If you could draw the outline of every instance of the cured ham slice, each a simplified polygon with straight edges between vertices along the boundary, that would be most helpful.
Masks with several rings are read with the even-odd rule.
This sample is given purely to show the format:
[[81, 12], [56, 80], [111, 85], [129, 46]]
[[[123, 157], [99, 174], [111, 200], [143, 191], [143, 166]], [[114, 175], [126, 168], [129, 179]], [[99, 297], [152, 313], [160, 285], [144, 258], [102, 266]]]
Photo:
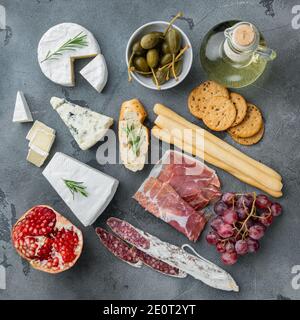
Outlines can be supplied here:
[[198, 212], [179, 196], [177, 192], [167, 183], [164, 183], [157, 179], [150, 176], [144, 183], [134, 197], [139, 203], [139, 204], [151, 213], [169, 224], [177, 230], [187, 236], [189, 240], [196, 242], [206, 223], [206, 219], [203, 212]]
[[193, 158], [178, 152], [169, 150], [153, 168], [148, 178], [144, 182], [134, 196], [141, 206], [154, 215], [166, 222], [185, 235], [192, 241], [196, 241], [204, 228], [207, 220], [202, 210], [207, 204], [220, 196], [220, 182], [215, 172], [204, 164]]
[[174, 188], [177, 193], [196, 210], [202, 209], [208, 205], [212, 201], [220, 197], [221, 196], [220, 187], [220, 182], [214, 170], [211, 169], [203, 163], [197, 160], [176, 151], [169, 151], [162, 162], [163, 167], [158, 177], [161, 182], [167, 183]]

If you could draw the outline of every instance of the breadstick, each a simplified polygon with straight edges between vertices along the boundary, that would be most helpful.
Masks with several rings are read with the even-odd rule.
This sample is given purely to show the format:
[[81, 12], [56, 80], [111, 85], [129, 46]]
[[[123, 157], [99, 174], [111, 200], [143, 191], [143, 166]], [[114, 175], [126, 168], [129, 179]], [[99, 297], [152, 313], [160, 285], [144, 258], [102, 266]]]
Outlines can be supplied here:
[[282, 191], [275, 191], [270, 189], [259, 183], [250, 177], [241, 173], [224, 163], [224, 162], [220, 161], [196, 148], [196, 147], [186, 143], [179, 139], [171, 136], [167, 130], [161, 129], [155, 125], [151, 131], [152, 135], [161, 140], [167, 143], [172, 144], [184, 151], [197, 156], [203, 158], [203, 160], [209, 163], [226, 171], [240, 180], [261, 190], [269, 194], [274, 197], [282, 197]]
[[198, 130], [192, 129], [188, 129], [181, 124], [171, 119], [160, 115], [156, 118], [155, 123], [158, 127], [169, 130], [170, 134], [171, 134], [180, 139], [181, 139], [184, 134], [187, 142], [193, 144], [197, 143], [202, 142], [202, 146], [197, 145], [198, 148], [202, 148], [204, 152], [217, 159], [224, 162], [229, 165], [235, 168], [239, 171], [244, 173], [247, 172], [247, 175], [251, 176], [261, 184], [275, 191], [280, 191], [282, 188], [282, 183], [277, 179], [259, 170], [255, 167], [226, 151], [213, 143], [209, 140], [204, 137], [199, 135]]
[[224, 141], [220, 139], [211, 133], [200, 127], [190, 122], [172, 110], [161, 104], [155, 104], [154, 108], [154, 112], [158, 115], [162, 115], [172, 119], [188, 128], [197, 130], [202, 135], [206, 138], [220, 147], [247, 162], [263, 172], [265, 172], [272, 176], [273, 176], [281, 181], [282, 179], [280, 175], [276, 171], [265, 165], [253, 159], [245, 154]]

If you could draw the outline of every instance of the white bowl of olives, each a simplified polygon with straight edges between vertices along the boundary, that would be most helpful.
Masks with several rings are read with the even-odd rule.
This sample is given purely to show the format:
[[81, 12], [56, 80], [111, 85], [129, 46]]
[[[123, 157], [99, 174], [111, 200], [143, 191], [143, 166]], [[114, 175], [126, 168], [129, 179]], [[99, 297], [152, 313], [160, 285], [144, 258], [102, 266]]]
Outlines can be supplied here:
[[155, 21], [145, 24], [136, 30], [129, 39], [126, 50], [126, 60], [128, 68], [128, 75], [130, 82], [133, 77], [138, 82], [145, 87], [156, 90], [166, 90], [174, 87], [183, 81], [189, 72], [193, 61], [193, 54], [191, 44], [185, 33], [179, 28], [173, 24], [174, 20], [181, 15], [177, 15], [171, 22], [159, 21]]

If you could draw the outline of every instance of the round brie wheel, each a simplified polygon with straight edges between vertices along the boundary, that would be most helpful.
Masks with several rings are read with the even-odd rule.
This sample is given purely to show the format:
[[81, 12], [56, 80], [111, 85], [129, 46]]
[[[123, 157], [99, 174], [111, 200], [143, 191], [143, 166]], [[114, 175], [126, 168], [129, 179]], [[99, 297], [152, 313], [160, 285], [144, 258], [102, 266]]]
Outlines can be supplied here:
[[[74, 72], [73, 64], [75, 59], [95, 57], [97, 54], [101, 53], [99, 45], [92, 33], [85, 28], [75, 23], [61, 23], [50, 28], [42, 37], [38, 46], [38, 61], [42, 71], [47, 78], [55, 83], [64, 86], [71, 87], [75, 85]], [[80, 36], [85, 36], [85, 45], [80, 47], [76, 46], [71, 49], [73, 50], [62, 50], [59, 55], [53, 55], [50, 59], [46, 59], [48, 55], [56, 51], [69, 40], [79, 35]]]

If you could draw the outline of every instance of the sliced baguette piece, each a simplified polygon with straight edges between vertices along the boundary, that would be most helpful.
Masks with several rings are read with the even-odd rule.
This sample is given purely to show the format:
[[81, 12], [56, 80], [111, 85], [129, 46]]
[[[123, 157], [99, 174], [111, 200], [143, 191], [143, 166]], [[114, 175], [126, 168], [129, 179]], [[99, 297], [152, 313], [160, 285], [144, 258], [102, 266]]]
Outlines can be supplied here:
[[147, 116], [147, 113], [140, 101], [137, 99], [132, 99], [122, 103], [120, 113], [119, 121], [131, 119], [132, 120], [139, 120], [142, 124]]
[[146, 161], [149, 143], [149, 133], [148, 128], [143, 125], [143, 123], [147, 115], [147, 114], [143, 106], [138, 99], [133, 99], [124, 102], [121, 107], [119, 121], [119, 143], [120, 155], [122, 162], [126, 168], [134, 172], [142, 170]]

